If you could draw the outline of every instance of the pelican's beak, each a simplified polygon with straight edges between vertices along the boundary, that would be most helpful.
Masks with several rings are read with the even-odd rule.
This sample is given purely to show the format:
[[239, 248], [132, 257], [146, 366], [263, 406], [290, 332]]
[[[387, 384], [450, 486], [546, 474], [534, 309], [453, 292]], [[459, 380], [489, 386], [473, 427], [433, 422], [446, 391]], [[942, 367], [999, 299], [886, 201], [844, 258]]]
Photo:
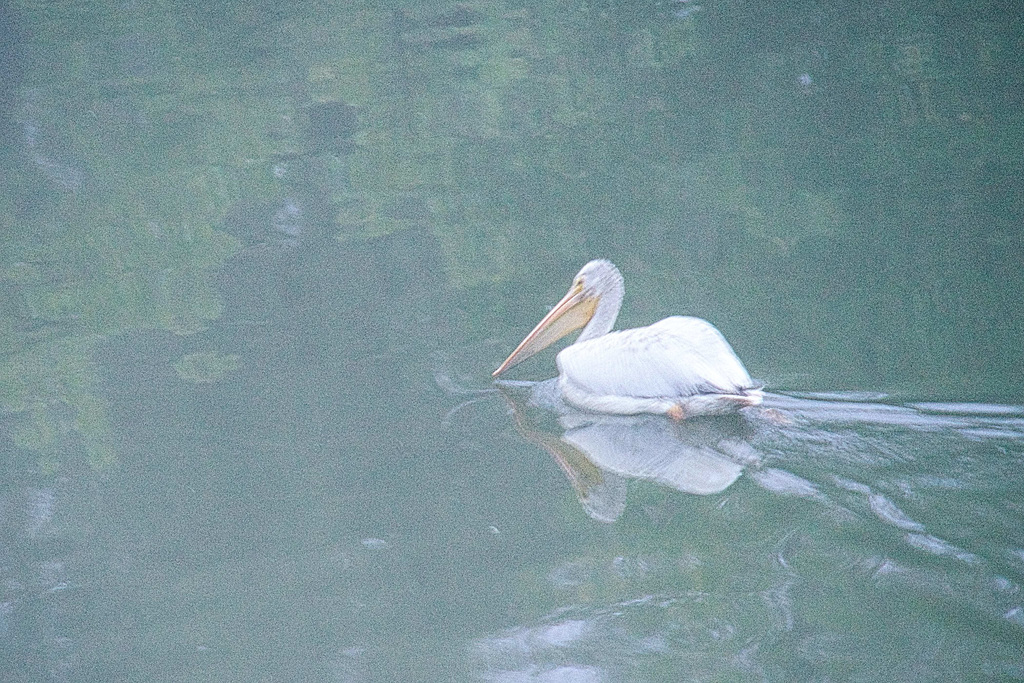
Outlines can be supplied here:
[[527, 359], [568, 334], [585, 326], [593, 316], [598, 302], [598, 297], [584, 296], [582, 282], [575, 282], [569, 291], [547, 314], [492, 375], [496, 377], [509, 368]]

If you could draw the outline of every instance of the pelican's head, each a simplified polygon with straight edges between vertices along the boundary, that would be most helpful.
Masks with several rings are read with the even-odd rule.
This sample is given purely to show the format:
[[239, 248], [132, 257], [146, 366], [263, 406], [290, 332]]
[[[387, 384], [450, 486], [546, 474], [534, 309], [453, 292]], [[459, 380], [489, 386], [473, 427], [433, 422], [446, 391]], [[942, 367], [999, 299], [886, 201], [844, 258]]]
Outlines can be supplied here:
[[610, 261], [599, 259], [588, 262], [577, 274], [568, 292], [547, 314], [492, 375], [496, 377], [507, 369], [532, 356], [573, 331], [586, 327], [579, 340], [596, 337], [607, 333], [613, 326], [622, 300], [623, 290], [623, 279], [619, 271]]

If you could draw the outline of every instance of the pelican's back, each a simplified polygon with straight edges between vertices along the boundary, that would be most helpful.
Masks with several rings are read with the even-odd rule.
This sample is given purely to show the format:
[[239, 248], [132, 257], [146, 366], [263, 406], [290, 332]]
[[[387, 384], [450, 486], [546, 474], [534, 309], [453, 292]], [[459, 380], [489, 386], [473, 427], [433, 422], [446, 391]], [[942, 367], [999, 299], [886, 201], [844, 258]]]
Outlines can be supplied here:
[[740, 394], [757, 387], [723, 335], [711, 323], [695, 317], [673, 316], [646, 327], [613, 332], [594, 339], [569, 346], [558, 354], [557, 361], [562, 383], [570, 384], [573, 391], [594, 396], [614, 396], [659, 399], [671, 399], [702, 394]]

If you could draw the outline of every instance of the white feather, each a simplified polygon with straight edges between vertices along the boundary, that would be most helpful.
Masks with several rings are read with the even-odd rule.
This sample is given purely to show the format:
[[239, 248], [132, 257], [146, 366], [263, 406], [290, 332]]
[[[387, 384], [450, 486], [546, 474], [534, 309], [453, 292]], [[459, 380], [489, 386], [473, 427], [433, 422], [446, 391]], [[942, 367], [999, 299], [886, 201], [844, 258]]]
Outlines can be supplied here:
[[[720, 404], [724, 398], [728, 402], [756, 403], [754, 391], [758, 388], [719, 331], [707, 321], [692, 317], [673, 316], [647, 327], [611, 332], [591, 340], [576, 343], [562, 350], [557, 357], [561, 388], [567, 399], [581, 407], [602, 412], [664, 412], [675, 404], [690, 408], [690, 412], [722, 412], [718, 409], [692, 410], [699, 404], [694, 397], [705, 396], [703, 403]], [[741, 401], [744, 395], [749, 395], [749, 401]]]

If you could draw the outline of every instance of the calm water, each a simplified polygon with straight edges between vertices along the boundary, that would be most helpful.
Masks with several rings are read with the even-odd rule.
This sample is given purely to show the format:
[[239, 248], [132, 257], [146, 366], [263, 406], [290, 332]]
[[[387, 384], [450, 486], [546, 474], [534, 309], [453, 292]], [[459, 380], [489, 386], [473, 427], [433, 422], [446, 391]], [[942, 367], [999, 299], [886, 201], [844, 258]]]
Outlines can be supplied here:
[[[0, 571], [0, 679], [15, 681], [421, 681], [1024, 680], [1024, 415], [1017, 378], [1024, 363], [1024, 82], [1022, 13], [1004, 4], [902, 3], [850, 7], [670, 0], [654, 2], [540, 3], [7, 3], [0, 6]], [[688, 312], [715, 322], [770, 391], [766, 409], [742, 417], [677, 424], [653, 417], [600, 419], [556, 410], [547, 399], [554, 355], [545, 352], [494, 386], [489, 374], [564, 291], [579, 266], [597, 255], [615, 260], [627, 279], [621, 327]]]

